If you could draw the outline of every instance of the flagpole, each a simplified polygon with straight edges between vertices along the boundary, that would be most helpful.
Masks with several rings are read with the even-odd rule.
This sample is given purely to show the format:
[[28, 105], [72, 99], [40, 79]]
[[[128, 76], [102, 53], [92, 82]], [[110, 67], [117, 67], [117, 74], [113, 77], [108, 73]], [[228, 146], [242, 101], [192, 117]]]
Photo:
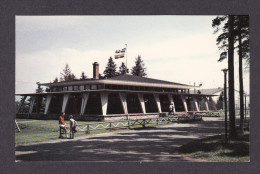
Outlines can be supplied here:
[[125, 44], [126, 46], [126, 70], [127, 68], [127, 44]]

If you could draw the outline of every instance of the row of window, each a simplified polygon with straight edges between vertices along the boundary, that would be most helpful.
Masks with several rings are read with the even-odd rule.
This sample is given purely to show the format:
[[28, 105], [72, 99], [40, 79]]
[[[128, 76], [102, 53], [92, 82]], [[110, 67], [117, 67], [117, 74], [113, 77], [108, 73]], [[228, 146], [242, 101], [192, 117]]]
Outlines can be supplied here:
[[108, 85], [100, 84], [98, 85], [95, 84], [91, 85], [83, 85], [67, 86], [53, 87], [50, 89], [52, 92], [63, 91], [75, 91], [92, 90], [102, 89], [119, 90], [126, 90], [143, 91], [149, 91], [164, 92], [168, 92], [185, 93], [189, 93], [189, 90], [183, 89], [162, 88], [154, 87], [149, 87], [135, 86], [117, 85]]

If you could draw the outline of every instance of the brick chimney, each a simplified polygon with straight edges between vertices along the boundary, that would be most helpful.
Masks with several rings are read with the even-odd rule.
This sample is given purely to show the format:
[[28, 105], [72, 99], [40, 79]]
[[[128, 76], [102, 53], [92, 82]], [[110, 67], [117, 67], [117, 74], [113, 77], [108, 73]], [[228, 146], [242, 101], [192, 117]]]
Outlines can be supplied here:
[[94, 62], [93, 65], [93, 78], [95, 79], [99, 79], [99, 64], [96, 62]]

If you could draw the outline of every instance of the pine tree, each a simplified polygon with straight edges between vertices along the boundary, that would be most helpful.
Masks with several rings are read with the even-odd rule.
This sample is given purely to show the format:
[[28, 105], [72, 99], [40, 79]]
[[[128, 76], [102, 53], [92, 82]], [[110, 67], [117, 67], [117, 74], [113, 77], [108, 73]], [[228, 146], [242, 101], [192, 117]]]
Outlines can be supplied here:
[[84, 72], [82, 72], [81, 77], [80, 79], [83, 80], [87, 79], [87, 77]]
[[122, 62], [121, 66], [119, 68], [119, 74], [127, 74], [129, 71], [123, 62]]
[[137, 59], [136, 57], [135, 65], [136, 66], [132, 67], [131, 72], [132, 75], [141, 76], [141, 77], [145, 77], [147, 74], [145, 73], [146, 69], [144, 66], [145, 66], [143, 62], [143, 60], [142, 60], [140, 55], [138, 55]]
[[114, 76], [118, 75], [118, 73], [116, 71], [117, 67], [115, 63], [116, 62], [114, 62], [112, 57], [111, 56], [108, 60], [107, 66], [106, 67], [103, 73], [104, 75], [104, 77], [109, 78], [113, 77]]
[[60, 73], [61, 75], [60, 79], [61, 83], [63, 81], [71, 81], [77, 78], [76, 77], [73, 73], [72, 74], [68, 64], [66, 64], [65, 68], [64, 68], [62, 73]]
[[53, 82], [53, 83], [57, 83], [58, 82], [58, 78], [56, 77]]

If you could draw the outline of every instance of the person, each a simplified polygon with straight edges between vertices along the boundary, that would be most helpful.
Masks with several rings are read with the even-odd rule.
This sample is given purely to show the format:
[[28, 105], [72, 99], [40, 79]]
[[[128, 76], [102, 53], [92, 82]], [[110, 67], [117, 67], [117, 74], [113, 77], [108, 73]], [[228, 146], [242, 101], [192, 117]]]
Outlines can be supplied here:
[[73, 115], [70, 115], [70, 122], [72, 123], [71, 127], [72, 125], [72, 131], [77, 132], [78, 131], [77, 126], [77, 122], [73, 119]]
[[173, 104], [170, 104], [169, 107], [169, 115], [173, 114]]
[[69, 127], [69, 125], [65, 123], [64, 119], [65, 113], [64, 111], [61, 116], [59, 118], [59, 126], [65, 131], [65, 135], [68, 139], [67, 130]]

